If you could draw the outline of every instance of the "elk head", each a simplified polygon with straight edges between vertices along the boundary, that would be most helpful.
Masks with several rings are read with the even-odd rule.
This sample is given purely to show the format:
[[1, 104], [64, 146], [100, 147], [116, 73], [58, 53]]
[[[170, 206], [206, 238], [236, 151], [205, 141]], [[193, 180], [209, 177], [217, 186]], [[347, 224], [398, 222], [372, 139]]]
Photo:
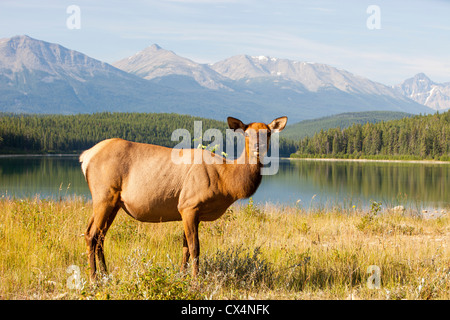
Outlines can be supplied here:
[[270, 142], [270, 138], [271, 134], [282, 131], [285, 127], [287, 122], [287, 117], [280, 117], [274, 120], [269, 124], [254, 122], [249, 124], [245, 124], [238, 119], [229, 116], [227, 119], [230, 129], [237, 131], [241, 130], [245, 137], [245, 154], [249, 161], [249, 163], [256, 163], [266, 155]]

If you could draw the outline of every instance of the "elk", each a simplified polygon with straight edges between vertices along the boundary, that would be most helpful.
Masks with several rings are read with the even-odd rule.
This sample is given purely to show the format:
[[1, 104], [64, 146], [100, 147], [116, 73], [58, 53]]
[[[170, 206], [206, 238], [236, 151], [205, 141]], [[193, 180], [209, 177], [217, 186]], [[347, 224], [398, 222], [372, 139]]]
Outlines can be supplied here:
[[[199, 221], [215, 221], [238, 199], [247, 198], [254, 194], [261, 181], [261, 159], [265, 154], [260, 154], [260, 145], [269, 145], [271, 133], [282, 131], [287, 123], [287, 116], [274, 119], [270, 124], [260, 123], [245, 124], [236, 118], [227, 117], [228, 124], [231, 130], [241, 129], [245, 136], [245, 149], [237, 160], [226, 160], [215, 163], [175, 163], [170, 159], [173, 149], [155, 145], [132, 142], [117, 138], [104, 140], [82, 153], [80, 157], [81, 167], [92, 195], [93, 213], [89, 220], [85, 235], [90, 271], [91, 281], [96, 280], [96, 257], [100, 273], [107, 273], [103, 247], [105, 236], [120, 208], [138, 221], [156, 223], [182, 220], [184, 230], [181, 271], [185, 271], [192, 256], [192, 276], [196, 278], [199, 268], [199, 256], [200, 250], [198, 234]], [[201, 149], [179, 149], [183, 156], [193, 159], [196, 153], [210, 153], [212, 157], [222, 157], [209, 151]], [[260, 135], [247, 133], [266, 130], [265, 141], [259, 141]]]

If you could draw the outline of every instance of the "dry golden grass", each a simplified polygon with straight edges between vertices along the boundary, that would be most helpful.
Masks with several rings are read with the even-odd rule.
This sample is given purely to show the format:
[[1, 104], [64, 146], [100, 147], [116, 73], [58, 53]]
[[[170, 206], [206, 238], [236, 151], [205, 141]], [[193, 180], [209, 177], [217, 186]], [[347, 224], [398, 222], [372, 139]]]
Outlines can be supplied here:
[[[96, 284], [89, 284], [85, 243], [82, 235], [92, 210], [90, 201], [75, 198], [59, 202], [35, 199], [25, 200], [4, 199], [0, 200], [0, 299], [273, 299], [450, 299], [450, 227], [447, 215], [431, 219], [409, 213], [380, 212], [374, 211], [364, 212], [356, 209], [316, 210], [309, 212], [293, 207], [242, 205], [234, 205], [217, 221], [200, 224], [201, 261], [199, 278], [195, 280], [178, 272], [181, 259], [182, 223], [145, 224], [135, 221], [120, 211], [106, 238], [105, 253], [110, 275]], [[366, 283], [371, 274], [366, 271], [372, 264], [380, 268], [380, 287], [370, 289]], [[74, 273], [67, 267], [77, 265], [81, 271], [80, 288], [70, 288]]]

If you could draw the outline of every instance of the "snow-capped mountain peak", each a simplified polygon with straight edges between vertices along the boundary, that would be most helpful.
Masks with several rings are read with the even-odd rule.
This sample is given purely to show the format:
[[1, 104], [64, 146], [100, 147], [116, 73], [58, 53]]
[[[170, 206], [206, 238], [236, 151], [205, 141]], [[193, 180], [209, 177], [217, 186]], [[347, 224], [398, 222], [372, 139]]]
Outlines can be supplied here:
[[[240, 117], [243, 121], [252, 119], [257, 115], [263, 121], [269, 121], [281, 114], [285, 114], [295, 121], [343, 112], [378, 110], [403, 111], [413, 113], [428, 113], [431, 109], [415, 102], [389, 87], [325, 64], [301, 62], [261, 55], [257, 56], [238, 55], [211, 65], [202, 64], [180, 56], [155, 44], [115, 63], [116, 67], [55, 43], [51, 43], [24, 36], [18, 36], [7, 39], [0, 39], [0, 112], [60, 113], [79, 113], [104, 111], [151, 112], [175, 112], [224, 120], [229, 115]], [[419, 84], [426, 85], [426, 77], [420, 77]], [[439, 90], [435, 88], [430, 96], [435, 96]]]
[[327, 88], [335, 88], [344, 92], [353, 93], [358, 93], [395, 96], [399, 97], [400, 95], [396, 93], [390, 88], [384, 85], [350, 73], [344, 70], [340, 70], [329, 65], [269, 57], [265, 56], [259, 56], [237, 55], [214, 64], [210, 67], [222, 75], [234, 80], [262, 78], [271, 78], [275, 81], [289, 81], [294, 82], [303, 86], [309, 91], [316, 92], [319, 90]]
[[403, 83], [394, 86], [395, 89], [409, 98], [419, 103], [436, 110], [445, 110], [450, 108], [450, 83], [444, 83], [440, 84], [433, 81], [423, 73], [419, 73], [413, 77], [405, 80]]

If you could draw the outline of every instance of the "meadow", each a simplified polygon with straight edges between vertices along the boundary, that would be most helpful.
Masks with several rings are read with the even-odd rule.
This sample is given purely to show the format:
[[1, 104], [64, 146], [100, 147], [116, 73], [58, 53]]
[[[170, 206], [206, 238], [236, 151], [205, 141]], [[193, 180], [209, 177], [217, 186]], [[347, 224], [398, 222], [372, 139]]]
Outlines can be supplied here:
[[182, 250], [182, 222], [146, 224], [135, 221], [120, 211], [105, 239], [105, 252], [109, 273], [95, 283], [90, 283], [85, 244], [83, 234], [92, 211], [91, 202], [82, 198], [68, 198], [64, 200], [13, 199], [3, 196], [0, 200], [0, 299], [251, 299], [450, 299], [450, 227], [448, 214], [426, 215], [421, 213], [387, 210], [375, 202], [365, 211], [356, 207], [307, 210], [299, 206], [284, 207], [279, 205], [234, 204], [220, 219], [213, 222], [202, 222], [200, 226], [200, 274], [197, 280], [179, 272]]

